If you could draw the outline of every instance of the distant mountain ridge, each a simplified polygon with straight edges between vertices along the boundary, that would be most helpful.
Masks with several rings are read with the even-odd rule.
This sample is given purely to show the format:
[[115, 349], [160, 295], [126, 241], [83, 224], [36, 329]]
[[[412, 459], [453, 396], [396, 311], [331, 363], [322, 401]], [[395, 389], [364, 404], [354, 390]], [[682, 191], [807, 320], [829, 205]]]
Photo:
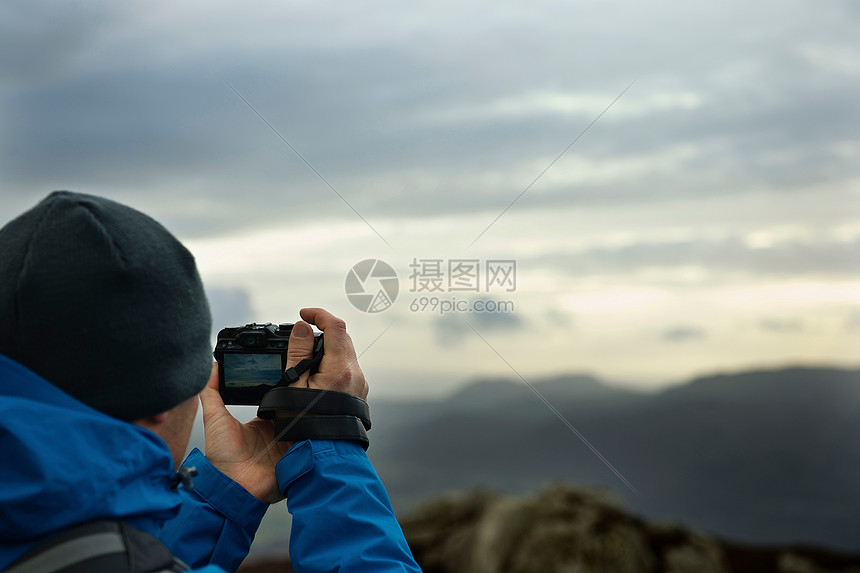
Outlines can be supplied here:
[[[828, 368], [792, 367], [776, 370], [757, 370], [731, 374], [720, 374], [698, 377], [686, 384], [668, 389], [661, 393], [665, 397], [680, 395], [717, 398], [748, 399], [775, 399], [781, 401], [796, 399], [820, 398], [836, 400], [847, 399], [851, 401], [860, 400], [860, 370]], [[824, 395], [811, 392], [814, 388], [809, 385], [824, 384], [827, 391]]]
[[407, 510], [420, 500], [451, 489], [486, 486], [509, 492], [527, 492], [553, 480], [608, 486], [636, 512], [650, 517], [676, 520], [732, 540], [755, 543], [810, 543], [851, 551], [860, 551], [860, 512], [855, 511], [860, 460], [860, 370], [796, 367], [700, 377], [652, 395], [605, 385], [595, 377], [579, 374], [534, 381], [533, 385], [640, 493], [635, 496], [520, 380], [481, 380], [442, 400], [415, 402], [372, 401], [374, 424], [370, 454], [397, 506]]
[[[559, 394], [571, 397], [590, 397], [607, 395], [625, 391], [611, 387], [601, 382], [596, 378], [587, 374], [571, 374], [542, 379], [531, 385], [545, 395], [555, 395]], [[444, 401], [449, 402], [477, 399], [483, 400], [491, 395], [493, 399], [499, 400], [528, 393], [532, 391], [519, 379], [481, 379], [467, 385]]]

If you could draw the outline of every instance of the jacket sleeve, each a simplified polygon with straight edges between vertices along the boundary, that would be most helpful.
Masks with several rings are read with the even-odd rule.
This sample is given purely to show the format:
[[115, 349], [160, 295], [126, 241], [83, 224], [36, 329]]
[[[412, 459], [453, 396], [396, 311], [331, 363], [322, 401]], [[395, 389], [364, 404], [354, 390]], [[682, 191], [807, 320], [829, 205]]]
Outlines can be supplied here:
[[179, 514], [164, 525], [160, 538], [174, 555], [196, 570], [210, 564], [201, 572], [220, 571], [235, 571], [247, 555], [257, 529], [269, 505], [257, 499], [237, 483], [220, 472], [196, 447], [181, 465], [194, 466], [198, 473], [193, 479], [194, 488], [189, 491], [182, 488], [183, 502]]
[[362, 447], [351, 441], [307, 440], [295, 444], [277, 465], [276, 470], [279, 485], [287, 498], [288, 508], [293, 517], [290, 545], [290, 555], [295, 572], [304, 573], [333, 572], [420, 573], [395, 516], [385, 489]]

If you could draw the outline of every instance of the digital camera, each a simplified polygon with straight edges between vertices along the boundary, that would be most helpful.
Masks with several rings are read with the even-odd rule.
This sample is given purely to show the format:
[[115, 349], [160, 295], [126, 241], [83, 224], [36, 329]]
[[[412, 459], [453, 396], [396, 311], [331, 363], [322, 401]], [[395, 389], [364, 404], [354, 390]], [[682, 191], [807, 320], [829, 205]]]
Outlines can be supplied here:
[[[218, 335], [214, 355], [218, 363], [219, 379], [219, 391], [225, 404], [234, 405], [259, 405], [264, 394], [280, 384], [286, 366], [288, 343], [293, 324], [287, 323], [276, 325], [271, 323], [261, 324], [254, 323], [239, 327], [230, 327], [222, 329]], [[314, 336], [314, 346], [311, 358], [316, 359], [323, 355], [323, 334], [316, 332]], [[314, 373], [317, 368], [311, 367], [310, 374]]]

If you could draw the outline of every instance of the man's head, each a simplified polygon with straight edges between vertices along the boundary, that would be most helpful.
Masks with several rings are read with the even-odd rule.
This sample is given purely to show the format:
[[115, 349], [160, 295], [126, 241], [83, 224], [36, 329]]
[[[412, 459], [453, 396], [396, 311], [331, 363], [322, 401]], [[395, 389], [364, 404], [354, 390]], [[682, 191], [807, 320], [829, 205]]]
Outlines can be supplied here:
[[140, 212], [104, 198], [62, 191], [53, 193], [30, 210], [0, 229], [0, 352], [31, 369], [73, 397], [109, 415], [128, 421], [146, 419], [173, 410], [198, 394], [205, 386], [212, 368], [210, 312], [193, 257], [164, 227]]

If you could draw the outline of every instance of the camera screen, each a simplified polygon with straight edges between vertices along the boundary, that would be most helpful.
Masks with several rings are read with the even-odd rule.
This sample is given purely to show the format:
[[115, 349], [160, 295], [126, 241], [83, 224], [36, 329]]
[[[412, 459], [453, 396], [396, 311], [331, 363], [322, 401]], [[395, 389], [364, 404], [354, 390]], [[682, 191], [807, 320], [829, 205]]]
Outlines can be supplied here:
[[270, 354], [256, 353], [224, 353], [224, 385], [228, 388], [248, 388], [262, 386], [276, 386], [282, 375], [281, 355], [274, 353]]

